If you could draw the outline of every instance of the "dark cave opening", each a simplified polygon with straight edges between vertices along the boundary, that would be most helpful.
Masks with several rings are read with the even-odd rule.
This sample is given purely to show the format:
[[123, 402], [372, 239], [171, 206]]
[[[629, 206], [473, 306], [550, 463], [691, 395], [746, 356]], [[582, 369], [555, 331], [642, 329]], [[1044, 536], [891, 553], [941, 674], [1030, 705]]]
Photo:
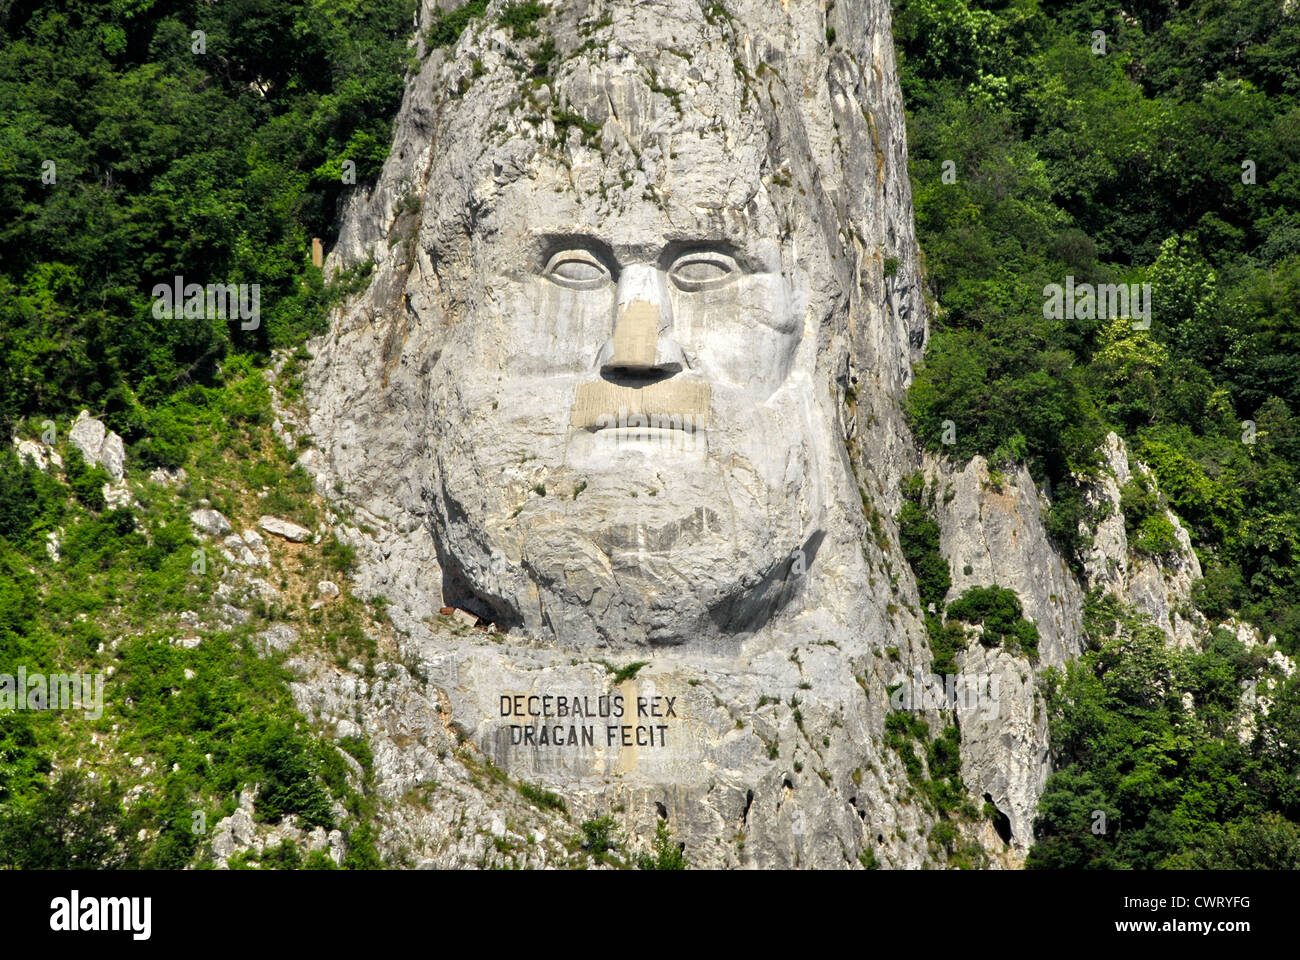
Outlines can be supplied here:
[[1009, 818], [994, 804], [990, 793], [984, 793], [985, 804], [992, 807], [991, 821], [995, 831], [1003, 842], [1010, 845], [1012, 837], [1012, 832]]

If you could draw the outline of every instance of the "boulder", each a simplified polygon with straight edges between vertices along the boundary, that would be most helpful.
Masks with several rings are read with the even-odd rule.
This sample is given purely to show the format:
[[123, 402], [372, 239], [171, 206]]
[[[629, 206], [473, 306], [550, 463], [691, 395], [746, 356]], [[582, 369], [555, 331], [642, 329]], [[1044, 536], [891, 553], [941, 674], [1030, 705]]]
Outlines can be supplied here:
[[300, 543], [307, 542], [311, 536], [310, 530], [297, 524], [271, 516], [264, 515], [259, 518], [259, 526], [266, 532], [280, 537], [291, 542]]
[[121, 481], [124, 474], [125, 454], [123, 441], [119, 435], [107, 430], [102, 422], [90, 416], [88, 410], [82, 410], [73, 424], [69, 434], [69, 439], [80, 452], [88, 464], [102, 466], [114, 482]]
[[202, 508], [191, 512], [190, 517], [191, 523], [200, 531], [210, 537], [224, 537], [232, 531], [232, 527], [228, 519], [217, 510], [209, 508]]

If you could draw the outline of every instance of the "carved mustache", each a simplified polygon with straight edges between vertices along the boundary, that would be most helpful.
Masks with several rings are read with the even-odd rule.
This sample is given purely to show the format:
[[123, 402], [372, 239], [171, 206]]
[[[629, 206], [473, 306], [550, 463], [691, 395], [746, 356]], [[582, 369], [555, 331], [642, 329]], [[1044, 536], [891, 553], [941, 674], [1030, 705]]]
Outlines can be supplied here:
[[571, 426], [577, 428], [596, 429], [612, 425], [611, 421], [641, 416], [645, 418], [645, 425], [674, 429], [686, 429], [689, 423], [695, 429], [707, 427], [711, 391], [708, 383], [670, 379], [639, 387], [630, 387], [602, 381], [587, 382], [579, 385], [571, 417]]

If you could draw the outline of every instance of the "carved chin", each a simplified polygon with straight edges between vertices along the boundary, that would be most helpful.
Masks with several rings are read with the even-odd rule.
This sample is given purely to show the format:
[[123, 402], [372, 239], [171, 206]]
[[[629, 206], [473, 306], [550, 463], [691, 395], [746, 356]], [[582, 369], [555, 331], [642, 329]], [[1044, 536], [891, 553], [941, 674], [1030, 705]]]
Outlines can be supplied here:
[[[649, 453], [618, 446], [619, 459], [600, 470], [576, 469], [573, 445], [568, 460], [539, 443], [540, 457], [521, 461], [515, 474], [541, 481], [520, 504], [518, 478], [513, 486], [484, 484], [484, 476], [465, 467], [472, 459], [444, 438], [439, 455], [434, 535], [449, 578], [444, 585], [447, 602], [468, 607], [529, 635], [581, 650], [610, 645], [709, 643], [760, 628], [790, 601], [811, 558], [801, 558], [799, 573], [791, 575], [792, 560], [822, 524], [813, 484], [819, 475], [804, 445], [793, 445], [752, 415], [754, 437], [730, 437], [716, 450], [670, 461], [661, 442], [651, 442]], [[783, 469], [759, 472], [752, 463], [778, 463]], [[776, 446], [784, 456], [759, 456]], [[497, 437], [487, 437], [490, 449], [502, 446]], [[741, 448], [751, 438], [755, 451]]]
[[520, 541], [488, 544], [495, 555], [508, 558], [498, 577], [479, 547], [457, 565], [466, 573], [465, 586], [502, 621], [521, 627], [525, 632], [579, 648], [608, 645], [673, 645], [756, 629], [791, 598], [791, 557], [802, 544], [800, 530], [776, 530], [766, 523], [761, 512], [737, 523], [734, 504], [724, 513], [708, 505], [655, 517], [603, 519], [600, 511], [538, 517], [527, 523]]

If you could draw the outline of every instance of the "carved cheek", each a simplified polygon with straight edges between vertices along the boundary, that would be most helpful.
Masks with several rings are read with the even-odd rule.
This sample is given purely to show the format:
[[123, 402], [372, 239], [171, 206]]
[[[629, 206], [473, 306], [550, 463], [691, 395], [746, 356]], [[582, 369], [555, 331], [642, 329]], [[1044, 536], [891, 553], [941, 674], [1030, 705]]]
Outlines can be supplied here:
[[794, 315], [782, 284], [759, 275], [744, 278], [724, 290], [679, 295], [686, 303], [674, 302], [676, 336], [693, 359], [699, 373], [717, 382], [756, 391], [760, 400], [779, 388], [789, 373], [802, 332], [801, 318]]

